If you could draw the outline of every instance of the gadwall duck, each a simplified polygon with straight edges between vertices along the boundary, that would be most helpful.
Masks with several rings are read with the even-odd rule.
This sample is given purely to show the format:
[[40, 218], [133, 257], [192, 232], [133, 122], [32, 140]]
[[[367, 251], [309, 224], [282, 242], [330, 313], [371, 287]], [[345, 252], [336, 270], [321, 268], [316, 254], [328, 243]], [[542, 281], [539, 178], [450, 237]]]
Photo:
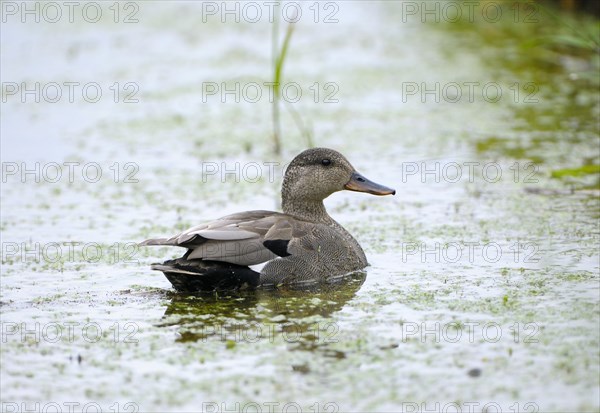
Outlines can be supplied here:
[[[282, 186], [282, 213], [262, 210], [242, 212], [226, 216], [191, 228], [170, 238], [150, 239], [139, 244], [144, 246], [155, 245], [184, 247], [188, 250], [182, 258], [151, 265], [152, 269], [162, 271], [176, 290], [191, 292], [196, 291], [227, 290], [240, 288], [328, 282], [364, 268], [369, 264], [361, 247], [351, 234], [329, 216], [322, 201], [334, 192], [345, 190], [364, 192], [376, 195], [395, 195], [395, 190], [372, 182], [359, 174], [343, 155], [331, 149], [313, 148], [304, 151], [294, 158], [286, 170]], [[255, 268], [262, 263], [262, 269]]]

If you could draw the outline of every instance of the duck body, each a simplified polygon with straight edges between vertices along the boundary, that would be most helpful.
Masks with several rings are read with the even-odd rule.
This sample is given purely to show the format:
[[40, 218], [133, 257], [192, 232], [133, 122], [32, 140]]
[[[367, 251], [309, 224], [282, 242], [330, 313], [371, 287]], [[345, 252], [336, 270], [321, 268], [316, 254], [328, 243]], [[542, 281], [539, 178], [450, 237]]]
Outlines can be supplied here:
[[[352, 235], [329, 216], [322, 201], [332, 193], [345, 189], [381, 195], [394, 194], [394, 190], [371, 182], [357, 173], [344, 156], [331, 149], [315, 148], [302, 152], [291, 162], [286, 171], [282, 188], [282, 213], [262, 210], [241, 212], [196, 226], [170, 238], [149, 239], [139, 245], [166, 245], [186, 248], [187, 252], [181, 258], [151, 265], [153, 269], [162, 271], [177, 290], [190, 292], [276, 286], [284, 284], [309, 284], [332, 281], [352, 272], [363, 269], [368, 263], [362, 248]], [[250, 267], [263, 265], [262, 270]]]

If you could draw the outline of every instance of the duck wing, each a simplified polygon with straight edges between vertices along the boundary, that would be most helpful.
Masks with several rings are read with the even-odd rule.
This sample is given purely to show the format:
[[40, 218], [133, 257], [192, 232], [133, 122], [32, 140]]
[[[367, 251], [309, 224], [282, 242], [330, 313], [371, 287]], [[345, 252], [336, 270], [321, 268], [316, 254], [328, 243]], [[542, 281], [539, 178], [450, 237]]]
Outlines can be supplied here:
[[304, 223], [288, 215], [270, 211], [247, 211], [226, 216], [191, 228], [170, 238], [151, 239], [144, 241], [139, 245], [156, 245], [179, 246], [189, 249], [184, 259], [198, 259], [225, 262], [245, 266], [260, 264], [280, 256], [288, 256], [287, 248], [289, 243], [294, 237], [302, 236], [305, 232]]

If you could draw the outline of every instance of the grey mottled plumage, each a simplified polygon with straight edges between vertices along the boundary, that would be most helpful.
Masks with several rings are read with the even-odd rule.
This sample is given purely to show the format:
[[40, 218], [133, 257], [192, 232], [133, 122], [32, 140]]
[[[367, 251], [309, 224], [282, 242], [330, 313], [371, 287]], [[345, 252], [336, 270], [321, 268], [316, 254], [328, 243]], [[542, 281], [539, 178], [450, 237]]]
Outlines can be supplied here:
[[[329, 216], [322, 201], [333, 193], [344, 189], [382, 195], [395, 194], [394, 190], [374, 183], [358, 174], [344, 156], [334, 150], [322, 148], [314, 148], [303, 151], [291, 162], [286, 171], [282, 187], [282, 213], [267, 211], [249, 211], [234, 214], [196, 226], [170, 238], [146, 240], [139, 245], [167, 245], [188, 248], [187, 253], [182, 258], [152, 265], [152, 269], [162, 270], [177, 290], [192, 291], [235, 288], [323, 282], [339, 277], [367, 266], [365, 254], [356, 240], [339, 224]], [[267, 263], [259, 273], [252, 270], [248, 266]]]

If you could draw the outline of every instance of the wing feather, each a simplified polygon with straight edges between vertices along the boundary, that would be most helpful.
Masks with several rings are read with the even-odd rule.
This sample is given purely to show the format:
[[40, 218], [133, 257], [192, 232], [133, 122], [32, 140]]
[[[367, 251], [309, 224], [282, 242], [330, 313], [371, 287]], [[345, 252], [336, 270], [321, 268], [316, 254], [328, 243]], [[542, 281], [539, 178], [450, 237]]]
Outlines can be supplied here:
[[263, 263], [277, 257], [279, 253], [288, 253], [264, 245], [265, 240], [283, 241], [283, 244], [278, 241], [277, 245], [286, 245], [293, 235], [294, 229], [292, 223], [293, 218], [281, 213], [266, 211], [250, 211], [230, 215], [192, 227], [187, 230], [168, 239], [153, 239], [144, 241], [141, 245], [168, 245], [184, 247], [190, 249], [186, 259], [200, 259], [220, 261], [241, 265], [254, 265]]

